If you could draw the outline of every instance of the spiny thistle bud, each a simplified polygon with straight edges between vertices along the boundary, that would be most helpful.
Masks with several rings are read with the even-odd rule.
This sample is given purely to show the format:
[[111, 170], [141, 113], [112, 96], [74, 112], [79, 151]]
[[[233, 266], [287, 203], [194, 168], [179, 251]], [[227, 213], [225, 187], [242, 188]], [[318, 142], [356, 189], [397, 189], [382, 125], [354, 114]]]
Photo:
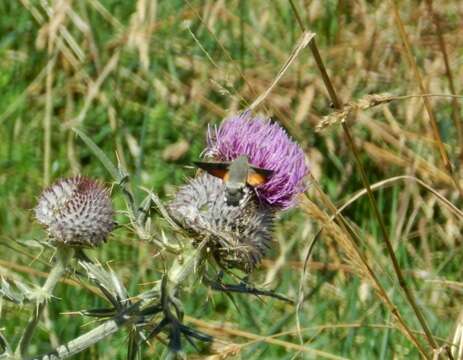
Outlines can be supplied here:
[[249, 192], [245, 201], [241, 202], [239, 206], [231, 206], [227, 204], [225, 186], [221, 180], [207, 174], [203, 174], [190, 180], [189, 184], [185, 185], [179, 189], [174, 198], [168, 205], [169, 214], [185, 229], [190, 232], [195, 240], [196, 245], [206, 239], [207, 245], [218, 264], [224, 268], [237, 268], [250, 273], [260, 261], [266, 251], [270, 247], [273, 219], [273, 212], [267, 207], [262, 206], [254, 197], [253, 193]]
[[108, 190], [96, 181], [80, 176], [59, 180], [43, 192], [35, 209], [36, 219], [47, 228], [51, 241], [59, 244], [71, 246], [94, 247], [105, 241], [107, 236], [114, 226], [112, 205]]
[[242, 155], [246, 155], [253, 166], [274, 171], [268, 182], [254, 187], [260, 200], [276, 210], [286, 209], [294, 205], [296, 196], [305, 190], [304, 178], [309, 172], [303, 151], [296, 143], [292, 141], [283, 128], [277, 124], [260, 117], [252, 117], [251, 113], [248, 111], [238, 116], [226, 118], [218, 128], [209, 128], [207, 141], [208, 145], [205, 151], [205, 157], [220, 161], [231, 161]]

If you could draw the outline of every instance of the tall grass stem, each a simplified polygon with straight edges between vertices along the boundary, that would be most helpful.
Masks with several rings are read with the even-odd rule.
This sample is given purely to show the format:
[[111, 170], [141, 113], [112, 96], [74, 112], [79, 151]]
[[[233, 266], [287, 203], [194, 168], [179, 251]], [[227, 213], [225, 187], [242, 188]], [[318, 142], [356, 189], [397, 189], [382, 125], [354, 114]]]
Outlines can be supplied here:
[[[427, 340], [433, 349], [438, 347], [412, 292], [407, 285], [392, 245], [383, 219], [380, 213], [366, 173], [361, 161], [358, 150], [355, 144], [349, 128], [347, 120], [342, 123], [343, 130], [351, 150], [354, 156], [356, 164], [361, 176], [363, 184], [367, 191], [370, 204], [377, 219], [382, 233], [389, 257], [391, 261], [399, 283], [421, 326], [426, 335]], [[330, 79], [320, 55], [314, 39], [310, 44], [310, 49], [317, 65], [335, 108], [341, 110], [342, 104], [338, 97], [334, 87]], [[297, 21], [302, 31], [307, 31], [292, 0], [289, 0], [294, 13], [296, 14]]]

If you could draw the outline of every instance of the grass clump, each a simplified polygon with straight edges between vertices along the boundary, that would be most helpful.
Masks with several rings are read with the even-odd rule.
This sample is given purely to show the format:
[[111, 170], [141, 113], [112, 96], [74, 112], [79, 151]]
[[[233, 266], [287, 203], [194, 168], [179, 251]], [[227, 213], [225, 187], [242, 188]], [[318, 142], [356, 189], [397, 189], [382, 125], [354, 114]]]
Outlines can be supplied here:
[[[62, 177], [83, 174], [111, 183], [118, 227], [109, 240], [111, 245], [87, 253], [115, 272], [129, 295], [143, 293], [158, 284], [175, 256], [159, 250], [158, 238], [148, 243], [143, 235], [166, 225], [166, 220], [153, 213], [140, 229], [130, 216], [129, 192], [138, 207], [150, 190], [166, 202], [181, 184], [196, 173], [191, 167], [205, 146], [206, 125], [217, 124], [226, 115], [255, 105], [255, 110], [273, 118], [301, 145], [312, 165], [309, 186], [297, 209], [282, 213], [274, 228], [274, 244], [258, 270], [251, 274], [252, 282], [296, 300], [295, 304], [240, 295], [226, 296], [192, 284], [182, 291], [193, 293], [183, 303], [183, 323], [215, 338], [212, 346], [184, 346], [188, 356], [240, 356], [247, 359], [306, 358], [459, 358], [461, 354], [461, 204], [462, 115], [459, 80], [463, 77], [459, 2], [433, 3], [366, 2], [236, 1], [147, 1], [125, 2], [106, 0], [36, 2], [24, 1], [0, 3], [0, 139], [0, 276], [11, 286], [20, 283], [32, 288], [40, 285], [51, 270], [52, 249], [41, 243], [45, 234], [32, 220], [32, 211], [43, 188]], [[29, 348], [31, 354], [43, 354], [97, 326], [78, 312], [108, 305], [91, 281], [86, 280], [82, 268], [57, 285]], [[31, 314], [32, 306], [25, 304], [21, 311], [12, 303], [0, 300], [0, 335], [16, 345]], [[74, 358], [124, 359], [132, 337], [119, 331], [113, 337], [97, 343]], [[73, 129], [84, 132], [120, 174], [113, 178], [92, 148]], [[156, 339], [143, 348], [143, 357], [161, 356], [165, 348]], [[316, 33], [315, 40], [295, 51], [304, 30]], [[273, 82], [288, 59], [292, 60], [277, 82]], [[271, 91], [259, 103], [253, 103], [272, 86]]]

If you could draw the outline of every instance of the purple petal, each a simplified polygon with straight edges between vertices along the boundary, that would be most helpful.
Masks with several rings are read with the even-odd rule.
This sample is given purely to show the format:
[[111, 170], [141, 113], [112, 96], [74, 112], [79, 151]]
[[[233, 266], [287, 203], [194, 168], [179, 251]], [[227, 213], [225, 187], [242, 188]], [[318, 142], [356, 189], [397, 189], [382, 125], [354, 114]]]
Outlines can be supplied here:
[[273, 170], [274, 174], [268, 182], [255, 188], [261, 200], [274, 207], [282, 209], [286, 209], [294, 205], [296, 196], [305, 190], [304, 178], [310, 171], [306, 163], [304, 152], [288, 135], [280, 125], [262, 117], [253, 117], [249, 111], [242, 114], [225, 119], [219, 127], [209, 127], [207, 137], [207, 147], [205, 151], [205, 155], [221, 161], [231, 161], [241, 155], [247, 155], [251, 164], [257, 167]]

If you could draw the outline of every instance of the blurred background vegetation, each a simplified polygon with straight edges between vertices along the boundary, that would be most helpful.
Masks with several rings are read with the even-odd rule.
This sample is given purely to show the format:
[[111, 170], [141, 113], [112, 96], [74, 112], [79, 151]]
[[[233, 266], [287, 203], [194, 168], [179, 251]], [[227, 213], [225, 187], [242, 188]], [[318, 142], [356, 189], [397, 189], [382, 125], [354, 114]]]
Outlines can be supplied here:
[[[131, 175], [130, 185], [138, 201], [143, 195], [140, 185], [153, 190], [165, 199], [195, 171], [190, 167], [204, 149], [207, 124], [218, 124], [226, 115], [245, 108], [267, 89], [302, 35], [288, 0], [119, 1], [115, 0], [13, 0], [0, 2], [0, 276], [39, 286], [50, 268], [51, 250], [33, 246], [45, 235], [31, 213], [41, 189], [60, 177], [81, 173], [111, 183], [110, 174], [70, 128], [77, 127], [85, 131], [100, 148]], [[202, 354], [187, 346], [191, 358], [236, 356], [245, 359], [339, 358], [360, 359], [419, 358], [419, 351], [400, 331], [391, 312], [337, 236], [321, 234], [302, 284], [306, 298], [299, 312], [300, 332], [297, 328], [295, 307], [276, 300], [235, 295], [236, 307], [229, 298], [198, 285], [185, 290], [187, 322], [217, 337], [212, 348], [203, 347]], [[461, 216], [436, 198], [438, 192], [459, 208], [463, 202], [451, 174], [443, 163], [422, 98], [412, 97], [357, 111], [349, 123], [361, 160], [371, 184], [403, 174], [421, 179], [433, 189], [430, 193], [410, 177], [377, 187], [376, 199], [404, 275], [439, 345], [445, 345], [462, 326], [462, 265]], [[314, 208], [331, 215], [317, 187], [339, 208], [364, 187], [341, 126], [335, 124], [318, 133], [315, 126], [334, 110], [309, 49], [304, 49], [257, 111], [281, 123], [306, 152], [315, 178], [301, 207], [284, 213], [276, 225], [273, 248], [259, 270], [251, 276], [252, 281], [296, 299], [307, 249], [318, 230], [327, 226], [326, 218], [314, 216]], [[357, 102], [369, 94], [417, 95], [422, 92], [404, 50], [392, 1], [294, 0], [307, 29], [316, 33], [316, 41], [333, 83], [343, 103]], [[460, 94], [463, 71], [463, 3], [456, 1], [410, 1], [396, 2], [427, 94]], [[358, 245], [393, 303], [421, 343], [427, 345], [422, 330], [399, 285], [386, 252], [380, 228], [365, 195], [352, 203], [343, 213], [362, 241]], [[165, 263], [152, 247], [123, 226], [114, 232], [108, 244], [90, 254], [117, 271], [132, 295], [149, 288], [151, 282], [159, 279]], [[60, 284], [35, 338], [32, 353], [41, 353], [96, 326], [91, 319], [67, 313], [101, 306], [104, 302], [78, 283]], [[458, 184], [462, 177], [461, 98], [433, 97], [429, 99]], [[0, 331], [15, 343], [32, 309], [0, 302]], [[121, 332], [75, 357], [81, 359], [118, 359], [126, 356], [126, 334]], [[115, 189], [113, 196], [120, 223], [125, 224], [123, 196]], [[144, 357], [157, 358], [164, 348], [157, 340], [145, 347]], [[315, 355], [311, 348], [328, 353]]]

